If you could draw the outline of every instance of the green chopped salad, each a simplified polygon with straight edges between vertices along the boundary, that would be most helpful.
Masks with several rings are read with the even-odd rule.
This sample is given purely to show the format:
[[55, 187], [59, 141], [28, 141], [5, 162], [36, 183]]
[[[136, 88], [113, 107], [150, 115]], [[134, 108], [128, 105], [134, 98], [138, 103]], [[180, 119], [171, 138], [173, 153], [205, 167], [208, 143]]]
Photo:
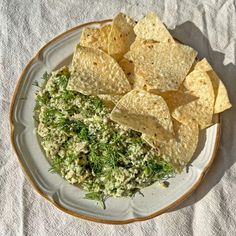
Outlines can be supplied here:
[[35, 116], [37, 127], [37, 132], [42, 146], [51, 164], [51, 171], [59, 174], [70, 183], [77, 185], [88, 192], [84, 198], [99, 201], [105, 208], [104, 200], [109, 197], [123, 197], [132, 196], [141, 189], [150, 185], [157, 181], [163, 181], [172, 175], [174, 171], [171, 164], [162, 160], [160, 154], [143, 140], [140, 133], [124, 127], [110, 120], [109, 116], [111, 109], [104, 104], [102, 100], [95, 96], [84, 95], [78, 92], [67, 90], [67, 83], [71, 76], [67, 67], [64, 67], [58, 71], [43, 75], [45, 83], [37, 94], [35, 110]]

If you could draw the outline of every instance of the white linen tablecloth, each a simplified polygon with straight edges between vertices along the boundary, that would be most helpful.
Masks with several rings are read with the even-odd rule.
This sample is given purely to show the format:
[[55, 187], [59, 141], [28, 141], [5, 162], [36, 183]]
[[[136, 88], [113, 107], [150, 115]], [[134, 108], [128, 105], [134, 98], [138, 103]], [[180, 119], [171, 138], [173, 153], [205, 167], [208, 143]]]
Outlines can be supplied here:
[[[236, 98], [236, 2], [232, 0], [207, 1], [201, 0], [135, 0], [102, 0], [98, 1], [82, 0], [60, 1], [0, 0], [0, 127], [0, 236], [11, 235], [90, 235], [103, 236], [120, 235], [124, 236], [155, 235], [182, 235], [210, 236], [236, 235]], [[234, 107], [222, 115], [222, 133], [219, 151], [212, 167], [201, 185], [190, 198], [180, 205], [177, 209], [148, 221], [126, 225], [104, 225], [75, 218], [60, 211], [50, 204], [35, 192], [24, 176], [9, 141], [9, 120], [8, 116], [10, 100], [18, 78], [22, 70], [31, 57], [49, 40], [56, 35], [76, 25], [90, 21], [110, 18], [121, 11], [137, 19], [150, 10], [157, 12], [165, 24], [171, 29], [174, 36], [198, 50], [200, 57], [206, 57], [221, 77], [228, 89], [230, 98]]]

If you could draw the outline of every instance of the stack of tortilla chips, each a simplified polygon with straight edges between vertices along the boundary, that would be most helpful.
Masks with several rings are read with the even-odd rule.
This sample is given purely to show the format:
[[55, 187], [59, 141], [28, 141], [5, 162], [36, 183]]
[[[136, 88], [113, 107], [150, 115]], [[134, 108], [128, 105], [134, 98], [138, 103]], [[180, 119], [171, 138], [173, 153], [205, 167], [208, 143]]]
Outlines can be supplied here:
[[88, 95], [97, 95], [113, 108], [110, 116], [112, 120], [126, 127], [142, 133], [143, 139], [155, 149], [158, 149], [164, 159], [172, 163], [178, 171], [182, 170], [191, 159], [196, 149], [198, 142], [199, 130], [212, 126], [214, 114], [222, 112], [231, 107], [226, 88], [206, 59], [196, 61], [197, 52], [192, 48], [175, 41], [169, 32], [155, 13], [150, 12], [137, 23], [129, 17], [121, 13], [114, 18], [111, 24], [105, 25], [100, 28], [88, 28], [83, 30], [80, 41], [75, 50], [71, 68], [71, 77], [67, 88]]

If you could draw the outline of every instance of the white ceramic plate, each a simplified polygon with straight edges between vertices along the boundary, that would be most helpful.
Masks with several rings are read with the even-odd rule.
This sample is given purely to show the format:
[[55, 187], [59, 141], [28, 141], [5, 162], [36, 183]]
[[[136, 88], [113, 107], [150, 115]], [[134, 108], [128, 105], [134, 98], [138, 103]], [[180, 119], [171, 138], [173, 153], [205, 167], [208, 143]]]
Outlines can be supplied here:
[[183, 173], [170, 180], [170, 184], [169, 188], [164, 189], [155, 184], [142, 190], [144, 197], [138, 194], [133, 198], [109, 198], [106, 202], [106, 210], [102, 209], [93, 201], [83, 199], [84, 195], [84, 191], [68, 183], [57, 174], [53, 174], [48, 171], [50, 166], [38, 141], [35, 131], [35, 125], [33, 117], [33, 111], [35, 104], [35, 93], [37, 88], [31, 84], [35, 81], [42, 82], [41, 77], [45, 71], [49, 72], [65, 65], [69, 64], [76, 44], [78, 43], [81, 32], [84, 27], [98, 27], [111, 21], [107, 20], [102, 22], [93, 22], [76, 27], [61, 34], [46, 44], [28, 64], [22, 73], [13, 96], [11, 104], [10, 118], [11, 128], [11, 140], [19, 160], [26, 175], [36, 190], [43, 196], [56, 206], [65, 212], [81, 218], [98, 222], [116, 224], [128, 223], [136, 221], [146, 220], [161, 214], [176, 206], [185, 199], [196, 189], [212, 163], [216, 152], [219, 140], [219, 117], [217, 117], [217, 123], [201, 133], [199, 144], [188, 173]]

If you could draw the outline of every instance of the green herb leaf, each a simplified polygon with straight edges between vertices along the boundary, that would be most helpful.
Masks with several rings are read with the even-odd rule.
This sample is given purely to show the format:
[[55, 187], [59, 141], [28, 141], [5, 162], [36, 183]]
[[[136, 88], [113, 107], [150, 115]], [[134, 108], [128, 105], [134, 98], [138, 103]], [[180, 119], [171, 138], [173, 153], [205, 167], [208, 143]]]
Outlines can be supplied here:
[[89, 160], [91, 168], [94, 173], [95, 174], [99, 174], [102, 170], [103, 166], [103, 162], [101, 157], [98, 154], [97, 156], [96, 149], [94, 147], [90, 147], [91, 150], [89, 154]]
[[38, 81], [34, 81], [32, 84], [33, 86], [40, 87]]
[[62, 163], [63, 165], [63, 160], [58, 157], [57, 157], [53, 159], [52, 158], [51, 167], [49, 170], [51, 173], [60, 173], [61, 167]]
[[51, 74], [50, 74], [46, 72], [45, 72], [42, 77], [43, 80], [48, 81], [49, 77], [50, 79]]
[[93, 101], [94, 107], [95, 105], [95, 109], [101, 110], [104, 106], [103, 102], [101, 102], [103, 101], [98, 98], [96, 96]]
[[172, 173], [173, 173], [173, 166], [171, 164], [164, 161], [157, 160], [153, 159], [152, 159], [147, 162], [147, 165], [144, 170], [144, 175], [145, 173], [149, 175], [152, 173], [158, 175], [160, 179], [163, 178], [168, 175]]
[[115, 149], [113, 145], [109, 144], [106, 144], [102, 145], [102, 150], [103, 148], [102, 155], [102, 156], [104, 160], [104, 164], [110, 166], [111, 168], [115, 168], [117, 165], [117, 163], [119, 159], [120, 155], [118, 154], [118, 150]]
[[85, 195], [84, 199], [93, 200], [97, 201], [100, 206], [104, 209], [106, 209], [105, 202], [105, 198], [104, 200], [103, 194], [95, 192], [91, 192], [86, 194]]

